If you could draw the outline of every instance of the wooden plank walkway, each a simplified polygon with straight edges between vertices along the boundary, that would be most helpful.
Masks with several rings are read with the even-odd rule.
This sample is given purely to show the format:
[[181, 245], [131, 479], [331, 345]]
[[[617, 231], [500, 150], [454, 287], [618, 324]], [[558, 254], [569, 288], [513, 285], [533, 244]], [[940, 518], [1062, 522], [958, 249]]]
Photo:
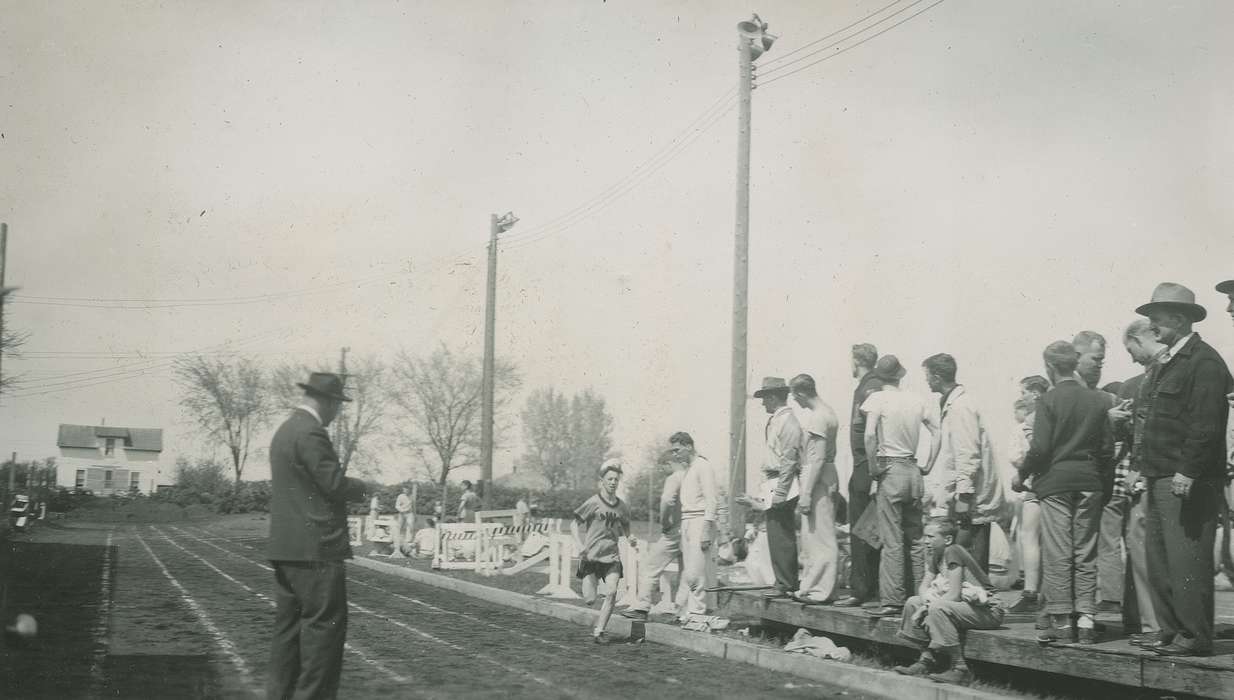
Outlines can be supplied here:
[[[1107, 628], [1100, 643], [1091, 646], [1065, 645], [1042, 646], [1036, 643], [1032, 615], [1008, 615], [1002, 629], [991, 631], [969, 631], [964, 651], [968, 658], [985, 662], [1113, 683], [1131, 687], [1190, 694], [1226, 700], [1234, 700], [1234, 626], [1218, 622], [1218, 637], [1213, 656], [1208, 658], [1168, 658], [1138, 649], [1127, 642], [1116, 619], [1098, 618]], [[900, 620], [871, 618], [862, 610], [802, 604], [787, 600], [766, 600], [757, 592], [721, 592], [719, 596], [720, 614], [766, 619], [822, 632], [886, 644], [909, 647], [909, 643], [896, 636]], [[1010, 605], [1019, 594], [1007, 592], [1001, 594]]]

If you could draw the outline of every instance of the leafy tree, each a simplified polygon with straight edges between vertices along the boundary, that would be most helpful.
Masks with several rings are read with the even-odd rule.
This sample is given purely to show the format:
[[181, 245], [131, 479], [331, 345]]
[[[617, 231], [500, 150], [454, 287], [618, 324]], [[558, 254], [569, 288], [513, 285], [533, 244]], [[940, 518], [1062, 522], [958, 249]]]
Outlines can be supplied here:
[[[5, 309], [8, 301], [7, 297], [15, 288], [1, 288], [0, 293], [0, 361], [4, 357], [16, 354], [18, 350], [28, 339], [28, 333], [18, 331], [10, 327], [6, 320], [7, 313]], [[19, 381], [8, 369], [12, 364], [0, 362], [0, 394], [6, 393], [18, 386]]]
[[[427, 473], [444, 491], [449, 473], [454, 469], [479, 464], [481, 426], [482, 372], [480, 360], [455, 354], [443, 344], [428, 356], [414, 357], [403, 351], [389, 370], [393, 386], [390, 399], [408, 420], [401, 423], [400, 436], [404, 443], [414, 451]], [[509, 396], [521, 383], [514, 365], [498, 361], [495, 368], [494, 415], [494, 442], [498, 442], [504, 426], [499, 419], [508, 403]]]
[[173, 376], [184, 392], [180, 402], [207, 437], [220, 442], [225, 446], [231, 459], [235, 483], [240, 482], [251, 448], [254, 435], [268, 425], [275, 404], [265, 374], [259, 364], [251, 358], [235, 356], [209, 357], [198, 355], [177, 360], [173, 366]]
[[551, 490], [564, 487], [583, 489], [592, 487], [599, 465], [611, 454], [613, 421], [603, 398], [590, 389], [574, 395], [568, 402], [565, 396], [550, 387], [532, 393], [528, 398], [522, 414], [524, 436], [527, 452], [522, 459], [527, 468], [542, 475]]

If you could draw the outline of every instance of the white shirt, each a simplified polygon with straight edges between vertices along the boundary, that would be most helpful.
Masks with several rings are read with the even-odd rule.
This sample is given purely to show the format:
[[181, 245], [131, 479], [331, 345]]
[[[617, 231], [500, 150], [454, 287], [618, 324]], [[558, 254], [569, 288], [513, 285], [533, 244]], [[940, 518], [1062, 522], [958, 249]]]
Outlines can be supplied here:
[[399, 513], [406, 514], [412, 512], [412, 503], [410, 495], [405, 493], [400, 493], [396, 500], [395, 508]]
[[680, 494], [682, 513], [682, 518], [703, 516], [704, 520], [714, 522], [716, 518], [716, 490], [713, 472], [706, 460], [694, 460], [685, 473], [681, 483]]
[[878, 438], [877, 457], [915, 458], [919, 444], [920, 429], [923, 424], [937, 431], [939, 427], [939, 417], [936, 403], [932, 408], [920, 395], [891, 388], [885, 389], [870, 395], [860, 408], [868, 417], [867, 430], [876, 429]]
[[1192, 337], [1195, 333], [1188, 333], [1187, 335], [1181, 338], [1167, 350], [1167, 357], [1172, 359]]
[[308, 413], [314, 417], [320, 425], [323, 421], [315, 408], [307, 404], [299, 404], [296, 408], [304, 411]]

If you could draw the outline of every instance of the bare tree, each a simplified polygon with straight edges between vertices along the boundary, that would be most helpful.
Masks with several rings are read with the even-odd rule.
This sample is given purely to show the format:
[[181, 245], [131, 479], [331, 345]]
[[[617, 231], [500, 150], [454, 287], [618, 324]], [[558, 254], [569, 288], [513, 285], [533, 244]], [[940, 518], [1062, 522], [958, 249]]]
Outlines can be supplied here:
[[[432, 478], [444, 489], [450, 470], [479, 464], [482, 371], [479, 359], [455, 354], [443, 344], [428, 357], [414, 357], [402, 352], [390, 370], [394, 387], [389, 397], [409, 419], [400, 431], [403, 440], [416, 454]], [[504, 431], [504, 426], [496, 417], [502, 415], [511, 394], [521, 384], [516, 370], [511, 364], [498, 361], [495, 368], [495, 442]]]
[[[377, 450], [373, 448], [372, 439], [380, 434], [390, 401], [390, 395], [385, 383], [388, 371], [384, 362], [373, 354], [361, 358], [350, 367], [344, 377], [344, 393], [354, 400], [343, 404], [331, 427], [333, 444], [339, 456], [341, 466], [345, 471], [354, 461], [359, 465], [358, 470], [363, 474], [372, 475], [378, 465]], [[305, 381], [312, 371], [338, 372], [324, 363], [319, 363], [316, 370], [305, 364], [284, 363], [271, 370], [271, 391], [276, 408], [287, 411], [302, 402], [303, 392], [296, 384]]]
[[[7, 324], [7, 312], [5, 308], [8, 302], [7, 297], [15, 288], [7, 287], [0, 289], [0, 359], [15, 355], [17, 350], [25, 343], [28, 337], [28, 333], [16, 331]], [[9, 370], [10, 364], [0, 363], [0, 393], [6, 393], [18, 386], [18, 379]]]
[[173, 367], [174, 378], [184, 391], [180, 403], [209, 438], [223, 442], [231, 458], [235, 481], [240, 481], [250, 452], [253, 436], [268, 424], [274, 404], [262, 368], [253, 358], [234, 356], [209, 357], [199, 355], [177, 360]]

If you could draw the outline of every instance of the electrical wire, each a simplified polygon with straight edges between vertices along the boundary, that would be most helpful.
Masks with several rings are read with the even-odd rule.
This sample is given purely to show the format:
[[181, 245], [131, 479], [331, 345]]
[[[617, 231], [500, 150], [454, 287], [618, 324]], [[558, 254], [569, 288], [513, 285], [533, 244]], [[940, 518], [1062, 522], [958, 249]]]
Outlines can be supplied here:
[[865, 33], [922, 3], [925, 0], [913, 0], [913, 1], [890, 14], [870, 24], [804, 55], [766, 70], [759, 69], [759, 75], [765, 77], [786, 69], [791, 66], [827, 51]]
[[604, 201], [599, 203], [588, 211], [582, 212], [571, 220], [551, 229], [546, 230], [535, 236], [521, 239], [514, 244], [503, 246], [505, 251], [513, 251], [521, 249], [565, 231], [583, 221], [598, 213], [649, 180], [650, 176], [658, 172], [686, 151], [704, 133], [712, 128], [734, 108], [736, 104], [735, 98], [724, 105], [722, 110], [715, 113], [708, 122], [697, 127], [688, 138], [682, 141], [671, 151], [665, 152], [665, 156], [651, 169], [635, 180], [630, 181], [620, 190], [613, 193]]
[[857, 20], [820, 38], [816, 39], [788, 52], [776, 55], [762, 61], [761, 66], [768, 66], [782, 61], [797, 53], [850, 29], [868, 20], [903, 1], [904, 0], [892, 0], [894, 1]]
[[[834, 53], [783, 74], [777, 76], [760, 84], [764, 88], [778, 81], [799, 73], [827, 60], [834, 58], [882, 35], [940, 5], [947, 0], [936, 0], [935, 2], [899, 21], [875, 33], [865, 37], [851, 45], [838, 50]], [[920, 3], [925, 0], [916, 0]]]

